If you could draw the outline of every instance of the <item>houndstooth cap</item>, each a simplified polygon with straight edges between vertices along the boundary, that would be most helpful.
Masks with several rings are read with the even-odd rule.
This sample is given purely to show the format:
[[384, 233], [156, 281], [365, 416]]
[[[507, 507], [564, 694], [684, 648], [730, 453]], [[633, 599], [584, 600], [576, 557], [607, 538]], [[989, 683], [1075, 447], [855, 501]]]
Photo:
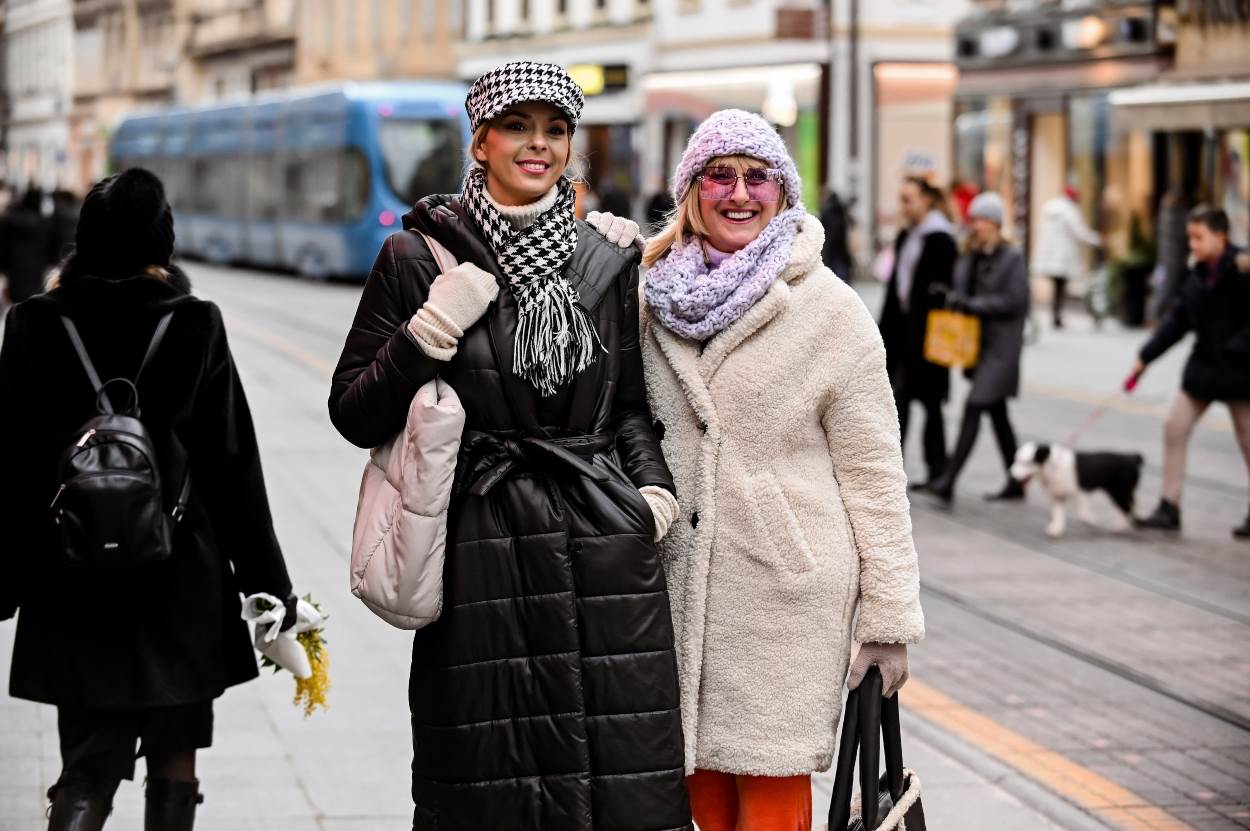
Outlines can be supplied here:
[[474, 130], [498, 116], [515, 104], [533, 101], [548, 102], [560, 110], [570, 119], [570, 128], [575, 128], [584, 106], [584, 97], [581, 89], [562, 66], [553, 64], [522, 61], [505, 64], [482, 75], [471, 87], [466, 99], [466, 108]]

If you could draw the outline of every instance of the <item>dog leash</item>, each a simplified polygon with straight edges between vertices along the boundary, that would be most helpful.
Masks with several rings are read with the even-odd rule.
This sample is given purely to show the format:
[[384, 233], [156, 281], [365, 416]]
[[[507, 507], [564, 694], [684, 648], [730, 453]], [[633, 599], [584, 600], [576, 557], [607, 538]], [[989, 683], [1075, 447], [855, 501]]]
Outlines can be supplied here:
[[1098, 404], [1082, 424], [1072, 431], [1066, 439], [1065, 444], [1070, 447], [1074, 447], [1077, 439], [1097, 423], [1105, 414], [1110, 407], [1111, 403], [1122, 394], [1130, 394], [1135, 390], [1141, 375], [1131, 375], [1124, 381], [1122, 390], [1111, 393]]

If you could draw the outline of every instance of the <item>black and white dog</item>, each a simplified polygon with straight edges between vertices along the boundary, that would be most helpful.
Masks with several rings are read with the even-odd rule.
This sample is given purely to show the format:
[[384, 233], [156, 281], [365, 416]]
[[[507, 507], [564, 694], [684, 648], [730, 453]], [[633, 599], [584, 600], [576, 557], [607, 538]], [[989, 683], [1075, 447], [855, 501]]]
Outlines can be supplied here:
[[1088, 492], [1103, 491], [1108, 495], [1120, 513], [1120, 521], [1109, 530], [1122, 531], [1132, 528], [1132, 514], [1135, 490], [1139, 481], [1143, 458], [1140, 454], [1105, 452], [1076, 452], [1063, 445], [1028, 442], [1019, 448], [1010, 472], [1012, 477], [1024, 484], [1036, 478], [1052, 499], [1051, 520], [1045, 531], [1048, 535], [1057, 538], [1063, 536], [1066, 526], [1066, 503], [1069, 498], [1074, 500], [1078, 517], [1087, 524], [1096, 525], [1085, 496]]

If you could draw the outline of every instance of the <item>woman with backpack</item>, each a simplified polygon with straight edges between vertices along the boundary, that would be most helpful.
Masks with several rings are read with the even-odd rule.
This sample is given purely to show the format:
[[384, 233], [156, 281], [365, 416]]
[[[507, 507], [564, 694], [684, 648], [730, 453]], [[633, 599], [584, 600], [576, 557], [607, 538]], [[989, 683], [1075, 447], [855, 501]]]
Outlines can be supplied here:
[[288, 600], [286, 622], [293, 625], [295, 598], [271, 520], [252, 421], [217, 306], [193, 297], [186, 277], [169, 265], [174, 243], [173, 218], [159, 179], [143, 169], [131, 169], [96, 183], [83, 202], [73, 253], [65, 260], [56, 288], [9, 309], [0, 357], [0, 433], [8, 442], [0, 492], [0, 525], [6, 536], [6, 575], [0, 583], [0, 620], [19, 612], [11, 675], [11, 695], [56, 706], [63, 772], [50, 791], [50, 831], [95, 831], [103, 827], [121, 779], [134, 779], [136, 754], [146, 756], [146, 831], [191, 830], [200, 795], [195, 774], [196, 751], [212, 743], [213, 701], [228, 687], [256, 677], [259, 671], [238, 595], [265, 592]]
[[[466, 418], [447, 522], [441, 618], [415, 633], [409, 691], [414, 747], [412, 769], [413, 827], [419, 831], [650, 829], [687, 829], [692, 821], [682, 771], [682, 739], [672, 621], [656, 544], [677, 512], [673, 481], [661, 452], [645, 396], [638, 332], [638, 251], [612, 244], [574, 218], [575, 193], [567, 172], [583, 96], [577, 85], [560, 66], [521, 61], [487, 72], [471, 87], [466, 104], [472, 124], [471, 163], [459, 195], [425, 197], [404, 218], [404, 230], [387, 239], [366, 285], [333, 380], [329, 402], [331, 420], [346, 439], [363, 448], [378, 447], [402, 430], [415, 394], [437, 376], [459, 395]], [[423, 234], [451, 253], [459, 264], [441, 273]]]

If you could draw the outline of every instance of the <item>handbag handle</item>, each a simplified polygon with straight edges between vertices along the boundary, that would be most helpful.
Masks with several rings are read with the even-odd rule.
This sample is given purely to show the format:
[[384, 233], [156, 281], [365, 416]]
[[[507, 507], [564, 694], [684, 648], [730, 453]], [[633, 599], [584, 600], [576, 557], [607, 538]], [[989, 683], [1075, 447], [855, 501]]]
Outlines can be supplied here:
[[875, 829], [880, 819], [878, 798], [881, 749], [883, 744], [886, 767], [886, 784], [893, 800], [897, 802], [903, 795], [905, 781], [901, 747], [901, 736], [898, 695], [887, 699], [882, 696], [882, 679], [878, 668], [871, 665], [859, 687], [849, 693], [845, 707], [841, 741], [838, 751], [829, 821], [829, 831], [843, 831], [849, 825], [856, 756], [858, 750], [862, 817], [864, 829]]

